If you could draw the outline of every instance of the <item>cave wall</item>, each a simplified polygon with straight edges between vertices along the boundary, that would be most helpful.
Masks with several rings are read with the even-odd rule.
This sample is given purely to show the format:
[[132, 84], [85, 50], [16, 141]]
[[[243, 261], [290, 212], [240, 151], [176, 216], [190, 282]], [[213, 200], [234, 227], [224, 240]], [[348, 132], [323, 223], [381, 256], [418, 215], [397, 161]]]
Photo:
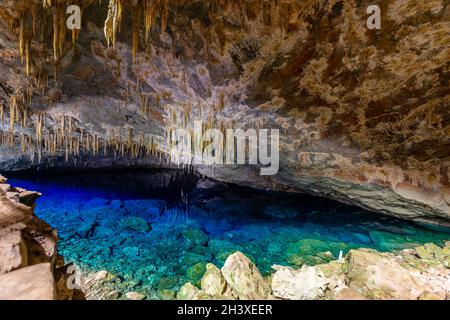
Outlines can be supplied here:
[[[280, 130], [280, 172], [273, 177], [261, 177], [254, 166], [197, 166], [201, 173], [220, 180], [286, 191], [304, 191], [359, 205], [365, 208], [409, 219], [449, 224], [450, 131], [450, 2], [445, 0], [327, 1], [156, 1], [149, 32], [145, 31], [146, 1], [125, 1], [121, 25], [113, 45], [105, 39], [104, 26], [109, 17], [107, 1], [74, 1], [83, 6], [82, 28], [72, 44], [70, 31], [65, 30], [59, 41], [56, 56], [52, 43], [55, 33], [54, 17], [66, 3], [59, 0], [44, 9], [41, 1], [5, 1], [0, 4], [0, 101], [3, 105], [1, 131], [0, 168], [6, 170], [55, 166], [62, 167], [171, 166], [167, 136], [176, 127], [191, 127], [194, 120], [203, 120], [210, 128], [276, 128]], [[370, 30], [366, 27], [367, 7], [377, 3], [381, 9], [382, 30]], [[15, 118], [13, 130], [10, 123], [11, 105], [16, 105]], [[33, 21], [39, 21], [40, 30], [33, 32]], [[22, 59], [23, 46], [30, 51]]]

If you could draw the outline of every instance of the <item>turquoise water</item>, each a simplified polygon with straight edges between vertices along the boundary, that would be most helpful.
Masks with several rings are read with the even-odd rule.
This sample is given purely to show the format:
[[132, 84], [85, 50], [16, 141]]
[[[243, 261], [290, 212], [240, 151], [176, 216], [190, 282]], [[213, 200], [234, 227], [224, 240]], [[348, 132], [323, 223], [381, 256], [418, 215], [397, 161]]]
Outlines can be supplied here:
[[273, 264], [289, 265], [294, 267], [324, 263], [337, 258], [340, 251], [347, 252], [350, 248], [368, 247], [383, 251], [392, 251], [417, 246], [429, 242], [440, 244], [450, 239], [448, 230], [438, 230], [371, 213], [364, 210], [325, 199], [304, 195], [294, 195], [264, 192], [215, 182], [175, 171], [121, 171], [113, 172], [73, 174], [67, 173], [18, 175], [9, 179], [11, 185], [41, 192], [43, 196], [37, 201], [36, 214], [57, 229], [60, 238], [59, 251], [65, 258], [93, 271], [107, 270], [120, 278], [119, 292], [138, 291], [144, 293], [149, 298], [161, 298], [177, 290], [188, 281], [198, 284], [207, 263], [212, 262], [221, 267], [228, 255], [239, 249], [252, 259], [264, 274], [269, 274]]

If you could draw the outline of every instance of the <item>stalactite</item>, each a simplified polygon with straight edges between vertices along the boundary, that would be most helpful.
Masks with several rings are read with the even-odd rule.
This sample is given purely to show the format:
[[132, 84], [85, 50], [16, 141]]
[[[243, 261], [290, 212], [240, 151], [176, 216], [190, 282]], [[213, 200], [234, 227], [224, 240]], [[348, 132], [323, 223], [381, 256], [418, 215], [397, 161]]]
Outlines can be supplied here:
[[117, 32], [120, 27], [122, 19], [123, 7], [123, 0], [110, 0], [109, 2], [108, 13], [107, 18], [105, 22], [104, 31], [105, 37], [109, 47], [111, 44], [115, 47]]
[[25, 41], [26, 43], [25, 34], [25, 21], [23, 17], [21, 17], [20, 20], [19, 42], [19, 51], [22, 63], [24, 62], [25, 50]]
[[161, 18], [161, 32], [164, 33], [167, 27], [168, 13], [168, 0], [162, 0], [160, 1], [161, 5], [161, 10], [160, 8], [161, 14], [160, 12]]
[[145, 27], [145, 33], [147, 38], [149, 37], [155, 18], [156, 8], [155, 1], [153, 0], [143, 0], [144, 23]]
[[60, 44], [59, 46], [60, 33], [59, 28], [60, 30], [59, 20], [60, 22], [59, 15], [59, 10], [55, 8], [53, 14], [53, 55], [55, 63], [58, 59]]
[[21, 146], [21, 151], [23, 155], [26, 151], [26, 139], [24, 134], [22, 133], [20, 138]]
[[141, 13], [140, 9], [138, 5], [137, 5], [132, 8], [132, 49], [131, 47], [132, 54], [132, 58], [133, 62], [135, 61], [139, 45], [139, 35], [140, 21]]
[[26, 108], [23, 110], [22, 123], [22, 127], [25, 128], [27, 124], [27, 120], [28, 114], [27, 114], [28, 112]]
[[25, 56], [26, 74], [28, 76], [30, 76], [31, 67], [30, 46], [30, 40], [27, 39], [25, 43]]
[[15, 119], [15, 115], [17, 104], [17, 98], [16, 96], [12, 96], [10, 99], [10, 130], [14, 130]]
[[133, 128], [129, 128], [129, 134], [128, 138], [127, 149], [130, 150], [133, 142]]
[[67, 141], [66, 139], [65, 146], [65, 162], [67, 163], [69, 159], [69, 150]]

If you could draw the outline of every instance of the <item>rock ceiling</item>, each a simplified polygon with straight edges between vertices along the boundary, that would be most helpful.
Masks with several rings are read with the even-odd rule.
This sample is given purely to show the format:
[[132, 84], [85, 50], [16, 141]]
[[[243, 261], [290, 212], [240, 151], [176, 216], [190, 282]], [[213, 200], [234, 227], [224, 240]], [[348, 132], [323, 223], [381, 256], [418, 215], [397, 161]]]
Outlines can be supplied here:
[[[209, 127], [280, 128], [280, 172], [274, 177], [260, 177], [253, 167], [199, 166], [198, 171], [217, 179], [271, 189], [303, 191], [326, 196], [381, 212], [411, 219], [448, 224], [450, 217], [450, 76], [450, 0], [415, 1], [411, 0], [358, 1], [318, 0], [214, 1], [76, 0], [1, 0], [0, 5], [0, 78], [1, 132], [0, 168], [19, 169], [34, 166], [69, 166], [156, 165], [167, 166], [167, 135], [175, 126], [191, 127], [194, 120], [203, 120]], [[65, 7], [71, 3], [83, 7], [82, 30], [73, 32], [65, 28]], [[374, 1], [381, 7], [382, 30], [368, 30], [366, 9]]]

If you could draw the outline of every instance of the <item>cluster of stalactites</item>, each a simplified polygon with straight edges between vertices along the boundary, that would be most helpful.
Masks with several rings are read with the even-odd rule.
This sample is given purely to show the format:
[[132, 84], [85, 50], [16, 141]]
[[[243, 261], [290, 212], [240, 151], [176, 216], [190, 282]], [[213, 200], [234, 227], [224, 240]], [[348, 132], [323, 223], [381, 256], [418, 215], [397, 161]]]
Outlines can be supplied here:
[[[165, 142], [169, 157], [168, 161], [172, 164], [185, 167], [189, 167], [193, 165], [194, 158], [193, 155], [197, 152], [203, 153], [205, 149], [210, 143], [209, 141], [203, 141], [203, 135], [210, 129], [215, 129], [220, 131], [225, 138], [227, 129], [236, 129], [236, 122], [232, 119], [221, 116], [224, 109], [227, 103], [224, 93], [219, 93], [217, 99], [214, 103], [203, 103], [199, 101], [196, 105], [188, 104], [166, 105], [165, 110], [167, 115], [164, 120], [165, 124]], [[227, 152], [235, 153], [230, 158], [237, 158], [236, 150], [233, 148], [226, 148], [227, 141], [224, 139], [216, 152], [224, 157], [223, 161], [231, 155]], [[267, 124], [265, 118], [256, 118], [251, 122], [246, 123], [246, 127], [239, 127], [245, 131], [250, 128], [259, 130]], [[170, 150], [177, 151], [177, 144], [191, 146], [190, 155], [176, 153]], [[191, 140], [186, 143], [184, 132], [189, 132], [188, 136]], [[201, 122], [201, 127], [197, 128], [194, 123], [197, 121]]]
[[150, 36], [151, 31], [158, 17], [160, 18], [161, 27], [161, 31], [165, 32], [168, 22], [169, 4], [169, 0], [137, 0], [127, 2], [123, 0], [109, 0], [108, 13], [104, 27], [104, 33], [108, 46], [115, 46], [117, 35], [120, 29], [123, 18], [124, 8], [126, 4], [129, 5], [132, 15], [132, 53], [133, 61], [136, 57], [139, 44], [139, 38], [141, 26], [141, 20], [143, 15], [146, 39]]
[[[53, 57], [55, 69], [57, 62], [60, 58], [63, 51], [67, 31], [66, 22], [67, 17], [66, 12], [67, 6], [75, 4], [80, 6], [82, 11], [90, 0], [42, 0], [42, 8], [34, 1], [30, 1], [28, 5], [22, 8], [19, 17], [19, 47], [21, 59], [24, 65], [28, 77], [32, 72], [32, 55], [31, 57], [32, 42], [36, 41], [38, 45], [45, 47], [45, 41], [42, 37], [44, 30], [45, 23], [44, 19], [51, 17], [53, 34], [52, 45], [53, 43]], [[39, 62], [34, 61], [34, 73], [36, 77], [42, 76], [42, 65], [36, 66]], [[80, 31], [75, 29], [71, 31], [73, 44], [77, 39]], [[41, 57], [35, 56], [33, 60], [45, 60], [46, 57]], [[48, 82], [39, 78], [40, 84], [43, 85]]]
[[0, 107], [0, 145], [4, 147], [19, 148], [22, 154], [28, 154], [33, 161], [41, 162], [43, 156], [58, 157], [63, 157], [67, 163], [71, 158], [75, 162], [80, 156], [107, 157], [106, 156], [138, 158], [146, 156], [151, 156], [160, 161], [166, 161], [165, 147], [157, 136], [146, 135], [142, 132], [135, 137], [132, 128], [125, 129], [121, 128], [110, 129], [106, 136], [102, 136], [96, 133], [91, 133], [78, 126], [76, 119], [63, 115], [55, 120], [44, 113], [38, 113], [29, 118], [26, 108], [22, 111], [19, 107], [20, 103], [16, 97], [12, 98], [9, 116], [9, 126], [4, 110]]

